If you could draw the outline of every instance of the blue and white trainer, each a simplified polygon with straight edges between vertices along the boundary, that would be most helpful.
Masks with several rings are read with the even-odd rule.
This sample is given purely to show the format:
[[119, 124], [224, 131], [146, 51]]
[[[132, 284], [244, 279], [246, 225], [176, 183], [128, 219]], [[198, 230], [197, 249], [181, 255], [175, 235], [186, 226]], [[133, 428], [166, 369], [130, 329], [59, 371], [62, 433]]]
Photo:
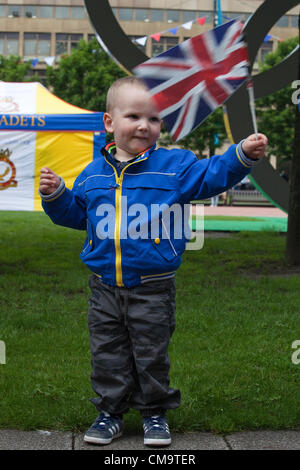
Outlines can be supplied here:
[[144, 444], [151, 446], [165, 446], [171, 444], [171, 437], [169, 429], [168, 422], [165, 416], [161, 415], [159, 416], [155, 416], [147, 417], [143, 419], [144, 438]]
[[84, 441], [89, 443], [96, 444], [106, 445], [111, 443], [113, 439], [117, 438], [121, 436], [123, 431], [123, 423], [122, 419], [115, 417], [111, 416], [110, 414], [105, 412], [101, 412], [98, 417], [92, 425], [86, 432], [84, 436]]

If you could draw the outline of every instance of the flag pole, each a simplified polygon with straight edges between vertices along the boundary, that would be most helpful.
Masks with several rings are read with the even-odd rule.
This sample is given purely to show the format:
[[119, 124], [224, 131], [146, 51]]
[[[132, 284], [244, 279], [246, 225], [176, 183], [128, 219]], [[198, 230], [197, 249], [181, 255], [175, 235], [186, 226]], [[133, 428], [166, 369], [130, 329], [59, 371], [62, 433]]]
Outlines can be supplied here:
[[247, 85], [247, 87], [249, 98], [250, 108], [252, 119], [253, 126], [256, 137], [256, 140], [258, 140], [258, 136], [257, 123], [255, 108], [255, 101], [254, 94], [253, 83], [251, 75], [249, 74]]
[[[214, 0], [214, 26], [216, 27], [221, 25], [222, 23], [222, 11], [221, 0]], [[222, 106], [224, 123], [226, 132], [229, 139], [231, 143], [234, 143], [234, 140], [231, 131], [229, 123], [227, 109], [226, 104], [223, 104]]]

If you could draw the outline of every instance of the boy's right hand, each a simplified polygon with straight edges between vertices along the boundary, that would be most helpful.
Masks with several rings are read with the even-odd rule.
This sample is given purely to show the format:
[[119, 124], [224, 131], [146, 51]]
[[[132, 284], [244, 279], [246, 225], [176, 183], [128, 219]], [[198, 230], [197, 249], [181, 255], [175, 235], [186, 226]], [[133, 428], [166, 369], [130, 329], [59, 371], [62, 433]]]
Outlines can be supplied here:
[[39, 185], [39, 189], [42, 194], [49, 195], [56, 191], [60, 184], [60, 177], [49, 168], [45, 167], [41, 169], [41, 173]]

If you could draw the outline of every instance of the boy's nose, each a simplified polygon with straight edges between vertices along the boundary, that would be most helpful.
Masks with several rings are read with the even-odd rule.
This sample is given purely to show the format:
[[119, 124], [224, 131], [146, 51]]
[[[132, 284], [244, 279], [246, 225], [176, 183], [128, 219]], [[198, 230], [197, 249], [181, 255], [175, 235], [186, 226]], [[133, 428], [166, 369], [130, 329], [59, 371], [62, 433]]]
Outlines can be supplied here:
[[146, 119], [141, 119], [140, 121], [139, 119], [138, 128], [141, 129], [147, 129], [148, 125], [148, 123]]

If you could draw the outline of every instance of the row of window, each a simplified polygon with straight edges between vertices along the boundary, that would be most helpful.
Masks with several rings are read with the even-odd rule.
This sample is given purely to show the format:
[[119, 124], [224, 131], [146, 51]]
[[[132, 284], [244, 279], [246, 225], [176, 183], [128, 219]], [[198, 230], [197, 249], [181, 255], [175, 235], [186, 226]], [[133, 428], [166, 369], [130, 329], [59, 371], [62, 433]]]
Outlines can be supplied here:
[[[177, 45], [180, 38], [172, 36], [173, 37], [162, 36], [159, 41], [152, 41], [151, 50], [151, 56], [155, 56]], [[257, 54], [256, 61], [262, 62], [267, 54], [273, 50], [273, 41], [269, 40], [268, 42], [262, 44]], [[146, 55], [146, 46], [137, 45]], [[138, 39], [138, 36], [129, 36], [129, 38], [133, 40]], [[187, 36], [184, 40], [189, 39]]]
[[[27, 59], [34, 58], [38, 58], [41, 60], [51, 55], [51, 33], [24, 33], [23, 40], [23, 47], [22, 56]], [[55, 36], [55, 55], [59, 56], [63, 54], [68, 54], [77, 46], [79, 41], [84, 38], [82, 34], [73, 34], [57, 33]], [[0, 32], [0, 55], [19, 55], [19, 39], [20, 41], [19, 33], [15, 32]], [[89, 35], [89, 39], [95, 35]]]
[[[138, 8], [114, 8], [112, 9], [118, 21], [133, 21], [156, 22], [178, 23], [183, 24], [201, 17], [206, 16], [206, 23], [213, 23], [213, 12], [209, 11], [183, 10], [146, 9]], [[276, 24], [279, 27], [298, 27], [298, 16], [285, 15], [280, 18]], [[251, 15], [251, 13], [237, 12], [223, 12], [223, 20], [237, 18], [241, 21], [246, 21]]]
[[0, 17], [19, 18], [17, 17], [34, 18], [45, 18], [68, 19], [85, 19], [85, 10], [83, 7], [55, 6], [37, 6], [23, 5], [25, 6], [17, 5], [0, 5]]
[[[207, 23], [213, 23], [213, 13], [209, 11], [183, 10], [175, 10], [132, 8], [114, 8], [112, 9], [118, 21], [135, 21], [152, 22], [185, 23], [196, 19], [205, 15]], [[0, 5], [0, 17], [13, 17], [42, 18], [71, 19], [86, 19], [85, 8], [76, 6], [60, 6], [10, 5]], [[298, 16], [285, 15], [275, 24], [280, 27], [298, 27]], [[223, 12], [224, 19], [238, 18], [242, 21], [246, 21], [251, 14], [240, 12]]]
[[210, 22], [212, 19], [212, 12], [208, 11], [177, 10], [151, 9], [133, 8], [112, 8], [113, 11], [116, 17], [119, 21], [133, 21], [156, 22], [180, 23], [184, 23], [195, 20], [197, 18], [205, 16], [207, 17], [207, 22]]
[[[70, 54], [73, 49], [76, 48], [79, 42], [83, 38], [83, 34], [77, 34], [55, 33], [55, 55], [51, 50], [51, 33], [24, 33], [23, 40], [23, 50], [21, 55], [26, 59], [38, 58], [41, 62], [46, 57], [54, 55], [58, 58], [63, 54]], [[15, 32], [0, 32], [0, 55], [19, 55], [19, 42], [20, 40], [19, 33]], [[164, 36], [158, 41], [152, 41], [151, 55], [155, 56], [177, 45], [179, 40], [178, 38], [173, 36], [171, 37]], [[258, 61], [262, 61], [267, 53], [272, 51], [273, 45], [272, 41], [268, 41], [267, 43], [263, 43], [259, 51], [257, 58]], [[87, 38], [89, 40], [93, 38], [94, 34], [89, 34]], [[139, 47], [146, 53], [145, 47], [141, 46], [137, 46]], [[137, 37], [129, 36], [132, 39], [137, 39]]]

